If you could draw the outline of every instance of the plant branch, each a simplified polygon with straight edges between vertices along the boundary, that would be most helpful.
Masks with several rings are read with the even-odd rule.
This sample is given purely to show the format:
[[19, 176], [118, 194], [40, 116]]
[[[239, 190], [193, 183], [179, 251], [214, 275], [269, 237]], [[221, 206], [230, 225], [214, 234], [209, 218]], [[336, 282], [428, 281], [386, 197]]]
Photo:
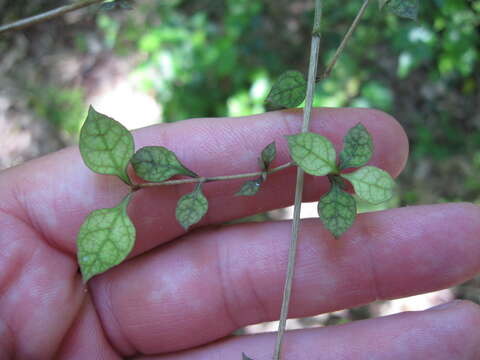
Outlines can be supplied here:
[[[298, 166], [297, 173], [293, 221], [286, 278], [284, 289], [279, 326], [276, 341], [273, 359], [278, 360], [280, 359], [283, 340], [288, 314], [291, 293], [295, 266], [297, 249], [298, 237], [300, 225], [300, 215], [303, 192], [304, 178], [304, 171]], [[320, 45], [321, 38], [320, 33], [322, 10], [322, 0], [315, 0], [315, 7], [314, 24], [312, 33], [311, 50], [309, 64], [309, 70], [307, 84], [306, 105], [305, 103], [302, 132], [307, 132], [309, 128], [311, 117], [315, 89]]]
[[360, 21], [364, 14], [369, 4], [369, 0], [365, 0], [357, 15], [351, 25], [337, 49], [335, 54], [333, 58], [321, 76], [317, 78], [317, 82], [328, 77], [331, 73], [338, 60], [345, 48], [348, 42]]
[[8, 31], [19, 30], [29, 26], [49, 20], [56, 17], [61, 16], [65, 14], [94, 4], [102, 2], [106, 0], [87, 0], [83, 1], [69, 5], [62, 6], [43, 13], [19, 20], [15, 22], [1, 26], [0, 27], [0, 34]]
[[[230, 175], [211, 177], [202, 177], [186, 179], [173, 180], [156, 183], [147, 183], [133, 184], [132, 187], [135, 191], [136, 190], [143, 188], [163, 186], [175, 185], [197, 183], [203, 183], [216, 181], [233, 180], [245, 178], [249, 178], [262, 176], [264, 172], [260, 171], [261, 172], [256, 172], [240, 174], [236, 175]], [[272, 174], [278, 172], [287, 168], [295, 165], [295, 162], [290, 162], [271, 169], [266, 172], [268, 174]]]

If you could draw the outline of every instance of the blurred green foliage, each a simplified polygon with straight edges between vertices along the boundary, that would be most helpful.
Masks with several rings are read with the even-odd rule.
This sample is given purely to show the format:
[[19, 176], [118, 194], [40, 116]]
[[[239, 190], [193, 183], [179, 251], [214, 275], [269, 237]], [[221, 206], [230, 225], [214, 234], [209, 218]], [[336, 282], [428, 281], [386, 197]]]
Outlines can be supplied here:
[[[160, 2], [140, 2], [127, 21], [118, 22], [115, 15], [103, 13], [98, 16], [98, 25], [103, 29], [106, 43], [121, 54], [140, 53], [143, 59], [133, 75], [146, 91], [153, 91], [165, 109], [165, 121], [174, 121], [191, 117], [208, 116], [240, 115], [264, 111], [263, 100], [273, 79], [286, 69], [305, 70], [311, 12], [309, 6], [294, 19], [286, 13], [291, 8], [301, 6], [301, 2], [289, 2], [285, 9], [279, 10], [272, 1], [231, 0], [192, 1], [169, 0]], [[414, 71], [421, 69], [429, 81], [449, 83], [461, 81], [464, 93], [476, 92], [478, 87], [474, 71], [478, 63], [479, 38], [478, 34], [480, 1], [446, 0], [421, 1], [420, 22], [405, 21], [371, 6], [348, 48], [330, 79], [320, 84], [316, 105], [327, 106], [353, 106], [374, 107], [389, 111], [393, 111], [395, 100], [394, 82], [407, 81]], [[333, 0], [325, 0], [323, 26], [323, 63], [330, 58], [348, 25], [358, 10], [362, 1], [352, 1], [339, 8]], [[273, 20], [282, 14], [285, 19], [284, 25]], [[283, 45], [277, 42], [290, 37]]]
[[[272, 83], [280, 74], [289, 69], [306, 72], [313, 14], [311, 3], [297, 0], [198, 0], [192, 1], [166, 0], [160, 2], [138, 1], [136, 9], [126, 16], [114, 12], [97, 16], [97, 23], [103, 31], [105, 42], [119, 54], [137, 54], [141, 59], [132, 76], [144, 90], [154, 94], [163, 107], [165, 123], [188, 118], [218, 116], [241, 116], [265, 111], [264, 100]], [[477, 113], [480, 78], [480, 0], [431, 0], [420, 2], [419, 21], [409, 21], [382, 11], [372, 4], [330, 77], [319, 84], [314, 106], [345, 106], [378, 108], [393, 114], [408, 131], [414, 161], [430, 158], [434, 165], [460, 154], [471, 161], [480, 148], [480, 124]], [[325, 0], [322, 33], [321, 71], [328, 62], [363, 1], [349, 1], [339, 6], [335, 0]], [[457, 200], [467, 194], [480, 199], [480, 171], [472, 166], [463, 188], [471, 189], [440, 197], [449, 200]], [[422, 196], [410, 189], [399, 203], [416, 203]]]
[[[313, 15], [313, 1], [295, 0], [164, 0], [160, 1], [136, 0], [133, 11], [99, 11], [93, 7], [88, 10], [84, 31], [76, 30], [69, 45], [79, 54], [92, 52], [92, 38], [99, 36], [103, 42], [101, 49], [135, 59], [137, 65], [130, 76], [138, 86], [156, 98], [162, 107], [162, 121], [169, 122], [198, 117], [237, 116], [265, 112], [264, 101], [273, 82], [285, 71], [291, 69], [306, 72]], [[450, 178], [451, 170], [461, 175], [451, 179], [455, 186], [430, 184], [435, 190], [435, 199], [480, 199], [480, 167], [477, 163], [480, 146], [480, 121], [478, 115], [480, 104], [480, 0], [429, 0], [420, 2], [419, 21], [409, 21], [379, 10], [373, 1], [331, 76], [319, 84], [314, 106], [345, 106], [378, 108], [394, 115], [406, 129], [411, 143], [412, 165], [404, 180], [408, 192], [400, 191], [400, 205], [425, 201], [413, 181], [423, 181], [417, 165], [427, 159], [430, 163], [424, 166], [439, 178]], [[32, 90], [31, 103], [36, 112], [72, 135], [78, 130], [79, 119], [85, 116], [83, 91], [53, 84], [46, 89]], [[324, 0], [322, 35], [321, 71], [332, 57], [335, 50], [361, 5], [363, 0], [347, 1], [338, 6], [338, 1]], [[16, 2], [6, 1], [0, 19], [7, 21], [58, 5], [60, 0], [49, 0], [40, 4], [20, 0]], [[458, 156], [469, 165], [459, 165]], [[7, 48], [8, 43], [0, 42], [0, 48]]]
[[31, 91], [31, 96], [29, 100], [31, 109], [40, 117], [47, 120], [61, 131], [72, 137], [76, 137], [87, 114], [83, 89], [78, 87], [74, 88], [59, 88], [52, 86], [33, 88]]

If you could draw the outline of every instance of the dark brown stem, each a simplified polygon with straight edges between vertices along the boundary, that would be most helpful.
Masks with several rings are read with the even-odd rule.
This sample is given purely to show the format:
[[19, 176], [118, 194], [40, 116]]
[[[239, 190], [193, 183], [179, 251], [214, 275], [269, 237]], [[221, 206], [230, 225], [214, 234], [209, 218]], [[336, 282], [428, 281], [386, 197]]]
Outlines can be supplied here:
[[348, 42], [359, 23], [365, 12], [369, 4], [369, 0], [365, 0], [357, 15], [351, 25], [347, 32], [336, 51], [333, 58], [330, 62], [323, 74], [317, 78], [317, 82], [322, 80], [328, 77], [331, 73], [338, 60], [345, 48]]
[[67, 13], [98, 3], [104, 2], [106, 0], [88, 0], [80, 2], [74, 4], [62, 6], [43, 13], [19, 20], [15, 22], [8, 24], [0, 26], [0, 34], [8, 31], [19, 30], [35, 24], [41, 23], [49, 20], [56, 17], [61, 16]]

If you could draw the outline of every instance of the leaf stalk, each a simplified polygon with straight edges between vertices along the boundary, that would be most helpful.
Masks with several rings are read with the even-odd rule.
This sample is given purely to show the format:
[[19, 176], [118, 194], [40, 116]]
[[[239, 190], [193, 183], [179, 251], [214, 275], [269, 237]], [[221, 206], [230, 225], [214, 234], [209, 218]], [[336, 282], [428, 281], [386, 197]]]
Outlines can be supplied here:
[[49, 20], [53, 18], [61, 16], [65, 14], [94, 4], [102, 2], [106, 0], [87, 0], [83, 1], [69, 5], [62, 6], [42, 13], [16, 21], [12, 23], [0, 26], [0, 34], [8, 31], [19, 30], [35, 24], [41, 23]]

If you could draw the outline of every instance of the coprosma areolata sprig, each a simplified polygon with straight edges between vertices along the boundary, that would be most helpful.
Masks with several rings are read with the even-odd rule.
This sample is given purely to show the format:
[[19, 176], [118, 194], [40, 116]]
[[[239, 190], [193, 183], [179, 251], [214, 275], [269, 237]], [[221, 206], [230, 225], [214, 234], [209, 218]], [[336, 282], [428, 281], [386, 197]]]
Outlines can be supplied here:
[[[208, 211], [209, 203], [203, 191], [204, 184], [208, 182], [247, 179], [233, 196], [255, 196], [263, 187], [268, 186], [268, 177], [272, 174], [295, 165], [311, 176], [327, 176], [331, 189], [318, 200], [318, 215], [325, 228], [337, 239], [353, 225], [357, 214], [357, 198], [375, 205], [389, 200], [393, 195], [394, 181], [386, 171], [368, 164], [374, 152], [372, 137], [363, 124], [359, 123], [346, 133], [343, 140], [343, 148], [338, 156], [333, 145], [326, 137], [306, 130], [305, 125], [302, 133], [286, 135], [291, 162], [272, 168], [277, 153], [275, 141], [265, 146], [258, 159], [259, 172], [226, 176], [202, 177], [200, 168], [193, 171], [185, 166], [170, 149], [160, 146], [147, 146], [136, 151], [132, 134], [118, 122], [96, 111], [91, 107], [80, 134], [80, 151], [85, 164], [93, 171], [100, 174], [115, 175], [130, 187], [130, 191], [116, 207], [96, 210], [89, 214], [79, 230], [77, 241], [77, 256], [84, 282], [123, 262], [129, 255], [135, 244], [136, 230], [127, 212], [128, 206], [137, 191], [148, 191], [149, 187], [191, 184], [193, 189], [179, 198], [175, 211], [177, 221], [186, 231], [201, 220]], [[266, 100], [268, 109], [277, 109], [297, 107], [307, 98], [306, 110], [311, 109], [313, 94], [311, 85], [329, 75], [370, 1], [366, 0], [322, 76], [316, 77], [316, 69], [307, 80], [301, 72], [290, 70], [281, 75], [274, 84]], [[416, 20], [418, 15], [418, 0], [379, 0], [379, 7], [402, 17]], [[291, 286], [285, 285], [281, 322], [286, 323]], [[104, 5], [105, 9], [128, 9], [133, 1], [115, 0]], [[321, 8], [317, 0], [313, 38], [320, 36], [319, 12]], [[281, 341], [285, 326], [283, 325], [278, 333], [274, 359], [280, 359]], [[128, 173], [129, 166], [143, 182], [134, 183]], [[287, 284], [291, 283], [294, 271], [287, 271]], [[289, 270], [293, 269], [294, 261], [290, 263], [290, 255], [296, 252], [295, 245], [289, 255]], [[252, 360], [246, 354], [242, 354], [243, 360]], [[349, 192], [352, 187], [356, 197]]]
[[[268, 186], [267, 179], [270, 174], [294, 165], [301, 167], [307, 173], [314, 176], [327, 176], [330, 181], [330, 191], [318, 200], [318, 214], [325, 227], [337, 238], [351, 227], [357, 214], [355, 197], [346, 191], [347, 181], [351, 183], [358, 197], [373, 204], [378, 204], [389, 200], [393, 193], [394, 183], [388, 172], [372, 166], [365, 166], [371, 158], [374, 148], [371, 136], [365, 127], [359, 123], [348, 131], [344, 138], [343, 149], [338, 157], [332, 143], [324, 136], [311, 132], [289, 135], [286, 138], [292, 162], [274, 168], [270, 167], [276, 157], [276, 146], [274, 142], [266, 146], [258, 158], [259, 171], [255, 173], [209, 178], [198, 175], [199, 169], [195, 172], [184, 166], [173, 152], [162, 146], [150, 146], [144, 147], [135, 152], [133, 136], [122, 124], [90, 107], [88, 116], [80, 132], [80, 152], [85, 163], [92, 171], [101, 174], [115, 175], [130, 187], [130, 192], [116, 207], [94, 211], [87, 217], [78, 234], [78, 259], [84, 281], [121, 263], [129, 254], [135, 242], [135, 229], [127, 213], [127, 208], [138, 190], [147, 191], [149, 187], [156, 186], [174, 185], [186, 182], [182, 180], [169, 180], [173, 177], [180, 176], [190, 178], [187, 182], [192, 183], [195, 189], [179, 198], [175, 212], [177, 221], [186, 231], [201, 220], [208, 211], [208, 200], [202, 190], [203, 185], [207, 182], [253, 177], [242, 185], [236, 194], [231, 194], [238, 196], [253, 196], [264, 186]], [[146, 182], [138, 184], [133, 183], [127, 171], [130, 163], [137, 176]], [[357, 170], [347, 172], [353, 168]]]

